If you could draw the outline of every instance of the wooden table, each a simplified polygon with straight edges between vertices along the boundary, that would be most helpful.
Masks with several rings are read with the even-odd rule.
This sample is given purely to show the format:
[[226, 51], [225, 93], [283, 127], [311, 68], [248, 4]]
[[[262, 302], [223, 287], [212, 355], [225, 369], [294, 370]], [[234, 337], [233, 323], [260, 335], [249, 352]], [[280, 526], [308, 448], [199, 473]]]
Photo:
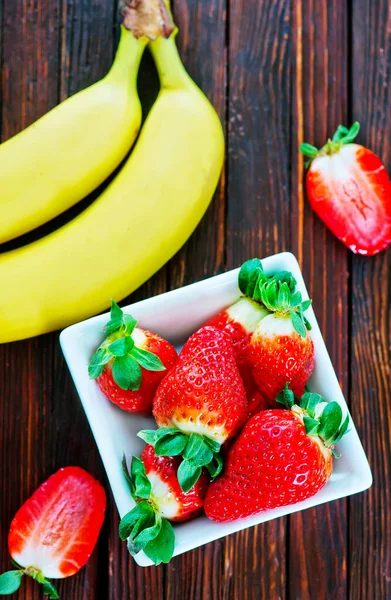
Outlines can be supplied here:
[[[246, 259], [291, 249], [300, 261], [326, 342], [374, 473], [374, 486], [368, 492], [247, 530], [174, 559], [167, 567], [139, 569], [117, 536], [118, 516], [110, 494], [106, 521], [97, 548], [87, 567], [74, 577], [58, 585], [63, 600], [150, 600], [236, 599], [387, 600], [391, 598], [390, 373], [390, 250], [370, 259], [352, 255], [325, 228], [310, 210], [303, 189], [303, 159], [297, 148], [303, 139], [320, 146], [341, 122], [361, 121], [360, 141], [379, 153], [391, 171], [391, 85], [391, 3], [383, 0], [175, 0], [174, 13], [181, 32], [177, 40], [188, 71], [213, 102], [224, 122], [228, 151], [225, 172], [211, 208], [190, 241], [173, 260], [129, 300], [141, 299], [238, 266]], [[58, 345], [58, 333], [0, 347], [0, 534], [2, 570], [9, 568], [5, 536], [15, 511], [42, 481], [61, 466], [76, 464], [86, 468], [108, 486], [101, 461]], [[1, 63], [0, 123], [2, 140], [11, 137], [66, 97], [93, 83], [106, 72], [112, 61], [118, 33], [116, 11], [113, 0], [4, 0], [0, 3]], [[150, 58], [144, 61], [140, 85], [145, 105], [150, 105], [157, 87]], [[23, 582], [19, 599], [41, 599], [42, 593], [32, 581]], [[51, 224], [40, 231], [40, 236], [53, 228]]]

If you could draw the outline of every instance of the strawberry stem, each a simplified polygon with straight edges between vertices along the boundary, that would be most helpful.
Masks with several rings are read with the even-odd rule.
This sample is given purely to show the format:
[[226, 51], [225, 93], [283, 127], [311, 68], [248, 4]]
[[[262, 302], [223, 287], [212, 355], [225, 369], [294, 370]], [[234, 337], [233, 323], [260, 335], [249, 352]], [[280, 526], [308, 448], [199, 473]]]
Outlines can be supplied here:
[[310, 158], [310, 159], [305, 166], [308, 167], [311, 163], [313, 159], [319, 156], [331, 155], [339, 152], [342, 146], [353, 142], [359, 133], [360, 125], [356, 120], [349, 129], [342, 125], [338, 126], [334, 134], [320, 150], [308, 143], [303, 143], [299, 146], [301, 153]]

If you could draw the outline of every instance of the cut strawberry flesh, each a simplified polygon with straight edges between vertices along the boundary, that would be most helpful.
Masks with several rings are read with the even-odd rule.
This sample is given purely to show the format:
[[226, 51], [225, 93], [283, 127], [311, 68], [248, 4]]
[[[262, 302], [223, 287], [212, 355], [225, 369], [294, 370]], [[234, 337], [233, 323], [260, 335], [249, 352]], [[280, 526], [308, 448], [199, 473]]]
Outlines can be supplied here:
[[106, 503], [105, 492], [101, 485], [90, 475], [78, 467], [69, 467], [60, 470], [49, 478], [23, 505], [16, 514], [11, 524], [8, 540], [10, 555], [19, 564], [24, 567], [33, 567], [49, 578], [62, 578], [75, 574], [88, 560], [96, 543], [103, 522]]
[[386, 248], [391, 242], [391, 183], [386, 170], [380, 159], [372, 152], [357, 144], [344, 145], [336, 154], [318, 156], [313, 161], [307, 175], [306, 183], [308, 198], [313, 209], [335, 235], [354, 252], [366, 255], [372, 255]]

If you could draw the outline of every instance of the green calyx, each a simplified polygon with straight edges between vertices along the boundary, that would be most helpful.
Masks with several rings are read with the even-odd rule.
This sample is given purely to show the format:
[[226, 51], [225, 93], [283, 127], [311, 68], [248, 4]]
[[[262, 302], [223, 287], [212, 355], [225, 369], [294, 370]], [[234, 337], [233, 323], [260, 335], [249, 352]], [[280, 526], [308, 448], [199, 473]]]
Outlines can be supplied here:
[[178, 469], [177, 476], [181, 489], [186, 493], [192, 489], [201, 475], [203, 467], [207, 469], [212, 480], [218, 476], [223, 467], [222, 457], [220, 453], [221, 445], [208, 437], [196, 433], [186, 434], [175, 428], [163, 428], [156, 430], [145, 430], [138, 433], [138, 436], [148, 444], [153, 445], [156, 456], [182, 456], [183, 459]]
[[300, 144], [300, 151], [306, 156], [311, 159], [306, 164], [306, 168], [312, 161], [312, 160], [318, 156], [329, 156], [339, 152], [342, 146], [353, 142], [358, 134], [360, 129], [360, 125], [358, 122], [354, 122], [350, 129], [349, 129], [342, 125], [339, 125], [332, 138], [327, 141], [327, 142], [320, 150], [311, 144], [305, 143]]
[[302, 409], [302, 416], [304, 425], [307, 435], [317, 435], [326, 447], [331, 449], [334, 457], [340, 458], [335, 452], [334, 447], [348, 431], [349, 421], [349, 414], [343, 420], [342, 410], [339, 404], [335, 401], [327, 402], [321, 395], [307, 391], [303, 395], [299, 401], [296, 401], [293, 391], [289, 389], [289, 384], [286, 384], [285, 388], [281, 391], [276, 400], [290, 410], [295, 407]]
[[296, 280], [290, 272], [286, 271], [278, 272], [272, 276], [266, 276], [261, 263], [260, 259], [252, 259], [243, 264], [240, 270], [238, 280], [238, 284], [241, 291], [244, 295], [262, 304], [270, 311], [282, 316], [290, 316], [293, 325], [295, 329], [302, 337], [306, 337], [306, 329], [310, 330], [311, 326], [304, 314], [311, 304], [311, 300], [303, 301], [301, 293], [296, 291]]
[[101, 375], [106, 364], [112, 361], [112, 373], [114, 381], [121, 389], [136, 391], [140, 389], [142, 378], [142, 372], [141, 367], [150, 371], [164, 371], [165, 367], [159, 357], [152, 353], [136, 346], [131, 336], [138, 322], [130, 315], [124, 314], [121, 308], [112, 300], [110, 319], [106, 326], [104, 331], [109, 334], [105, 340], [99, 347], [91, 359], [88, 369], [90, 379], [96, 379]]
[[124, 475], [128, 483], [132, 496], [137, 503], [135, 507], [122, 518], [119, 525], [119, 535], [122, 541], [127, 540], [127, 544], [130, 554], [135, 555], [142, 551], [157, 565], [161, 563], [168, 563], [172, 558], [175, 546], [175, 535], [172, 526], [168, 520], [162, 517], [151, 499], [151, 484], [146, 474], [144, 465], [140, 458], [132, 456], [131, 471], [128, 470], [125, 457], [123, 457], [122, 464]]
[[21, 581], [24, 575], [32, 577], [34, 579], [43, 586], [43, 593], [48, 596], [52, 600], [57, 600], [59, 596], [55, 588], [49, 580], [45, 578], [42, 572], [32, 567], [25, 568], [19, 565], [14, 560], [10, 559], [12, 563], [17, 569], [9, 571], [0, 575], [0, 595], [9, 595], [18, 590], [21, 584]]

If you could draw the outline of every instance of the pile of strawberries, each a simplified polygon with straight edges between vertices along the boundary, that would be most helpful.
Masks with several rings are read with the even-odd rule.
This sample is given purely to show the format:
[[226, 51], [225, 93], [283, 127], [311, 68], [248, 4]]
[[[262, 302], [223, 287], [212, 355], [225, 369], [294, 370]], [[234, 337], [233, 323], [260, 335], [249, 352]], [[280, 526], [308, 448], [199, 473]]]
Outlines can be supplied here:
[[304, 314], [311, 301], [303, 301], [292, 274], [285, 271], [266, 277], [260, 260], [252, 259], [241, 267], [238, 284], [242, 295], [237, 302], [212, 318], [188, 339], [178, 357], [174, 347], [156, 334], [136, 327], [136, 321], [113, 302], [110, 320], [106, 327], [107, 336], [92, 358], [88, 372], [109, 399], [123, 409], [132, 412], [153, 413], [158, 429], [138, 433], [147, 444], [140, 458], [133, 456], [129, 470], [124, 459], [123, 466], [136, 507], [121, 520], [119, 532], [122, 539], [127, 539], [130, 552], [135, 555], [142, 550], [157, 564], [170, 561], [176, 541], [170, 521], [181, 521], [194, 517], [203, 510], [208, 518], [220, 522], [238, 519], [269, 509], [302, 501], [318, 492], [330, 478], [335, 445], [347, 431], [349, 418], [344, 419], [338, 402], [327, 402], [319, 395], [305, 390], [314, 367], [314, 347], [309, 332], [311, 326]]

